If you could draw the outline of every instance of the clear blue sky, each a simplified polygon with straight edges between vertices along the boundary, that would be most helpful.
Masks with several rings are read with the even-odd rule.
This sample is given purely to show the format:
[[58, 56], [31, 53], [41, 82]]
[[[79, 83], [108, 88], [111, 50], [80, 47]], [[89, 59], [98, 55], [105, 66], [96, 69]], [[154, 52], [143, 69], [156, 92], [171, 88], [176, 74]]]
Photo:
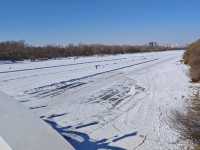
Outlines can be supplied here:
[[141, 44], [151, 41], [155, 41], [167, 43], [187, 43], [200, 38], [200, 0], [0, 0], [0, 41], [9, 40], [25, 40], [30, 43], [35, 44], [46, 44], [48, 43], [53, 44], [80, 43], [78, 42], [87, 43], [126, 44]]

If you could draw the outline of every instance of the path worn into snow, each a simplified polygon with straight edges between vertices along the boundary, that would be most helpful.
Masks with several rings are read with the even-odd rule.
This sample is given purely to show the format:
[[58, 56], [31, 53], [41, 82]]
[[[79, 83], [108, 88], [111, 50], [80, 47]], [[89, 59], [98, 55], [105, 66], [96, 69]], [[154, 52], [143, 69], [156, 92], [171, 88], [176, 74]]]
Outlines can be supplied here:
[[[171, 111], [175, 109], [182, 109], [185, 103], [182, 97], [187, 95], [188, 79], [185, 74], [184, 66], [179, 62], [184, 51], [173, 51], [169, 52], [135, 54], [119, 55], [110, 58], [117, 61], [102, 62], [100, 57], [93, 59], [100, 62], [72, 66], [37, 70], [32, 70], [24, 72], [16, 72], [5, 74], [0, 74], [0, 86], [1, 90], [15, 97], [20, 104], [28, 108], [56, 131], [76, 149], [81, 150], [94, 150], [101, 149], [122, 150], [126, 149], [130, 150], [165, 149], [186, 149], [186, 143], [180, 140], [179, 135], [171, 127], [170, 123]], [[125, 58], [118, 61], [121, 58]]]

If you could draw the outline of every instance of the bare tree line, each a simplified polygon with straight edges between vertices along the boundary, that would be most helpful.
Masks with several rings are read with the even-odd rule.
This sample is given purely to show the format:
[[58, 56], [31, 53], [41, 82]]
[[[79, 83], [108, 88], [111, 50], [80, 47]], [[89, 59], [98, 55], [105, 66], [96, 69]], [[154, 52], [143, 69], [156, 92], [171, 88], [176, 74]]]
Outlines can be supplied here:
[[70, 44], [66, 46], [47, 45], [45, 46], [34, 46], [27, 44], [23, 41], [7, 41], [3, 42], [0, 42], [0, 60], [14, 60], [12, 61], [28, 59], [34, 60], [39, 59], [47, 59], [63, 57], [82, 56], [101, 55], [110, 54], [114, 54], [135, 53], [140, 52], [161, 51], [179, 49], [183, 49], [181, 48], [174, 48], [159, 46], [150, 46], [142, 45], [144, 46], [130, 45], [113, 45], [93, 44], [80, 44], [78, 45]]

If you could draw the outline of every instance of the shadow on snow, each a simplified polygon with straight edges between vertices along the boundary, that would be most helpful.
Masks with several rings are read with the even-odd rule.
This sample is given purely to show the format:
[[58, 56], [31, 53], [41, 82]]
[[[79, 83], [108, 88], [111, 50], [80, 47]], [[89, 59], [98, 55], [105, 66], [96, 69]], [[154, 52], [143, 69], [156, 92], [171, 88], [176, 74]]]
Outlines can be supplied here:
[[[62, 127], [60, 126], [55, 122], [51, 120], [45, 119], [43, 120], [53, 127], [53, 129], [54, 129], [62, 135], [65, 139], [66, 140], [77, 150], [96, 150], [100, 149], [111, 150], [125, 150], [124, 148], [116, 147], [117, 146], [113, 146], [109, 145], [113, 142], [116, 142], [128, 137], [135, 136], [137, 135], [137, 132], [135, 132], [119, 137], [118, 137], [110, 142], [109, 143], [108, 139], [104, 139], [97, 141], [94, 140], [90, 138], [88, 134], [80, 132], [74, 131], [71, 130], [72, 126]], [[98, 122], [94, 122], [92, 123], [91, 123], [77, 127], [74, 129], [78, 129], [80, 128], [89, 126], [98, 124]]]

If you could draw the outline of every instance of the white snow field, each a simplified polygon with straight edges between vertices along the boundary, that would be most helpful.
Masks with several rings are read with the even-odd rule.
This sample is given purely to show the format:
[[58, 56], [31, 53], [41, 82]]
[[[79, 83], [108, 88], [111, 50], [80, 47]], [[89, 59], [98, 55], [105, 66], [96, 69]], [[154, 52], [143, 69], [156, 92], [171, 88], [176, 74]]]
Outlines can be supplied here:
[[185, 105], [184, 97], [188, 96], [189, 79], [186, 75], [186, 71], [185, 66], [180, 63], [184, 51], [178, 51], [156, 52], [148, 53], [100, 56], [73, 58], [67, 58], [36, 62], [31, 62], [27, 61], [15, 63], [0, 62], [0, 90], [5, 93], [15, 98], [17, 102], [39, 117], [56, 131], [77, 150], [96, 150], [100, 149], [119, 150], [162, 150], [173, 149], [171, 150], [187, 149], [185, 141], [181, 140], [179, 135], [173, 128], [171, 124], [172, 110], [183, 110]]

